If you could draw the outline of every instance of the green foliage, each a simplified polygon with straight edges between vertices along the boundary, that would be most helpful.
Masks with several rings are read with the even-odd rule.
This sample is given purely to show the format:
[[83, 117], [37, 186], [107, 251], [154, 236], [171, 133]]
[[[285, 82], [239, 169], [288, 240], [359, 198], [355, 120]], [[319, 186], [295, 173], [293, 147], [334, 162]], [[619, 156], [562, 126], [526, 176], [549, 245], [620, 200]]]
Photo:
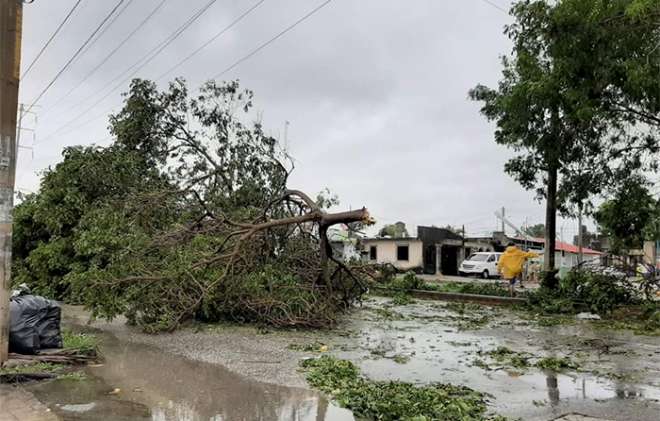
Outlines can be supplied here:
[[318, 341], [314, 341], [314, 342], [302, 344], [294, 344], [296, 343], [289, 344], [287, 348], [291, 350], [305, 352], [322, 352], [327, 349], [327, 345], [323, 343]]
[[407, 305], [413, 303], [414, 303], [414, 299], [408, 294], [404, 292], [397, 292], [392, 298], [390, 302], [391, 304], [396, 306], [403, 305]]
[[[71, 271], [84, 271], [95, 264], [103, 265], [105, 259], [99, 256], [95, 263], [80, 251], [86, 244], [81, 237], [89, 236], [85, 229], [91, 226], [97, 230], [95, 223], [97, 218], [106, 218], [105, 212], [115, 212], [116, 202], [122, 202], [145, 189], [160, 188], [166, 184], [156, 172], [145, 167], [144, 157], [124, 150], [119, 144], [108, 148], [86, 147], [69, 147], [64, 150], [64, 160], [53, 168], [46, 171], [38, 194], [29, 196], [15, 208], [13, 248], [14, 260], [13, 283], [26, 283], [37, 293], [74, 302], [79, 300], [73, 294], [70, 283], [66, 278]], [[97, 236], [111, 242], [120, 240], [115, 237], [116, 232], [101, 232]], [[131, 226], [123, 226], [125, 231]]]
[[544, 238], [545, 234], [545, 225], [541, 223], [540, 223], [528, 227], [524, 229], [525, 233], [533, 237], [540, 238]]
[[[491, 283], [471, 282], [452, 282], [428, 283], [411, 271], [409, 271], [402, 276], [390, 278], [384, 281], [382, 286], [397, 291], [406, 291], [417, 290], [446, 292], [481, 295], [500, 296], [504, 297], [510, 295], [509, 291], [505, 288], [498, 284]], [[402, 295], [398, 292], [396, 297]]]
[[409, 235], [404, 222], [399, 221], [393, 224], [386, 225], [379, 231], [378, 235], [382, 237], [387, 236], [394, 238], [399, 238], [408, 237]]
[[567, 369], [576, 370], [579, 366], [578, 364], [567, 358], [563, 357], [545, 357], [536, 362], [535, 365], [538, 368], [550, 370], [555, 372], [559, 372]]
[[75, 350], [78, 354], [91, 355], [97, 355], [98, 341], [95, 335], [87, 333], [75, 333], [67, 329], [62, 329], [63, 348], [69, 350]]
[[61, 365], [52, 363], [43, 362], [39, 362], [35, 364], [18, 365], [20, 366], [8, 368], [0, 368], [0, 375], [13, 374], [40, 373], [57, 373], [62, 367]]
[[469, 282], [443, 282], [439, 284], [433, 284], [438, 287], [434, 290], [445, 292], [453, 292], [465, 294], [484, 295], [506, 297], [510, 296], [510, 291], [499, 284], [493, 283]]
[[306, 373], [306, 377], [309, 384], [327, 394], [340, 405], [351, 410], [357, 418], [379, 420], [406, 420], [410, 421], [435, 420], [487, 420], [485, 399], [484, 395], [466, 387], [438, 383], [425, 386], [419, 386], [403, 382], [381, 382], [369, 380], [361, 376], [357, 367], [347, 360], [340, 360], [327, 356], [316, 359], [303, 360], [301, 364]]
[[[340, 312], [352, 304], [365, 290], [358, 278], [349, 276], [344, 268], [331, 261], [327, 266], [331, 281], [322, 276], [318, 223], [269, 225], [264, 222], [308, 215], [315, 206], [304, 197], [287, 191], [287, 155], [280, 151], [275, 138], [265, 134], [261, 124], [251, 121], [252, 92], [239, 87], [238, 82], [207, 82], [195, 96], [189, 93], [183, 81], [177, 79], [161, 92], [153, 82], [135, 79], [121, 111], [110, 118], [110, 130], [116, 139], [110, 147], [65, 148], [64, 161], [44, 173], [39, 193], [29, 197], [16, 208], [14, 254], [14, 282], [25, 282], [36, 292], [69, 302], [84, 303], [96, 317], [112, 318], [122, 314], [131, 322], [150, 332], [173, 329], [192, 317], [207, 321], [228, 320], [280, 326], [322, 327], [332, 324]], [[327, 191], [319, 196], [319, 205], [324, 208], [338, 203]], [[248, 229], [259, 224], [261, 229]]]
[[626, 184], [618, 188], [614, 196], [611, 200], [604, 202], [594, 216], [600, 227], [602, 233], [608, 236], [611, 242], [612, 252], [616, 254], [626, 249], [641, 249], [645, 239], [653, 240], [660, 238], [657, 226], [660, 219], [660, 206], [650, 193], [644, 180], [640, 177], [631, 177]]
[[[496, 349], [484, 352], [479, 350], [477, 354], [487, 356], [499, 364], [514, 368], [523, 371], [533, 366], [534, 367], [559, 372], [568, 369], [575, 370], [579, 368], [578, 364], [570, 359], [565, 357], [544, 357], [539, 359], [533, 364], [529, 361], [535, 358], [526, 353], [518, 352], [512, 350], [504, 346], [498, 346]], [[480, 360], [476, 365], [488, 370], [492, 369], [484, 362]]]
[[657, 16], [660, 11], [660, 3], [647, 0], [566, 0], [554, 3], [543, 0], [519, 0], [511, 8], [514, 22], [504, 30], [514, 43], [512, 55], [503, 59], [502, 77], [496, 89], [479, 85], [469, 93], [472, 99], [483, 102], [482, 114], [497, 123], [495, 141], [514, 150], [519, 154], [506, 163], [505, 170], [527, 189], [536, 188], [540, 195], [546, 194], [546, 172], [557, 170], [560, 175], [558, 201], [561, 209], [567, 212], [588, 203], [590, 198], [642, 168], [657, 169], [657, 160], [643, 158], [658, 152], [660, 137], [660, 78], [660, 54], [657, 49], [660, 38], [657, 28]]
[[508, 366], [518, 369], [525, 369], [530, 366], [529, 357], [511, 350], [504, 346], [499, 346], [494, 350], [492, 350], [485, 353], [479, 351], [479, 355], [484, 354], [495, 360], [499, 364], [505, 364]]
[[[635, 334], [648, 335], [655, 335], [660, 334], [660, 310], [657, 303], [652, 296], [644, 296], [639, 286], [632, 282], [625, 276], [617, 276], [595, 271], [575, 270], [570, 272], [561, 280], [557, 289], [541, 288], [529, 294], [526, 306], [532, 311], [547, 314], [573, 314], [583, 311], [588, 311], [596, 313], [607, 319], [592, 323], [602, 327], [634, 330]], [[569, 322], [569, 319], [553, 317], [549, 319], [543, 317], [539, 321], [539, 325], [548, 326]]]
[[429, 288], [427, 283], [422, 279], [416, 276], [414, 272], [410, 271], [401, 276], [392, 278], [384, 285], [391, 289], [399, 291], [421, 290]]

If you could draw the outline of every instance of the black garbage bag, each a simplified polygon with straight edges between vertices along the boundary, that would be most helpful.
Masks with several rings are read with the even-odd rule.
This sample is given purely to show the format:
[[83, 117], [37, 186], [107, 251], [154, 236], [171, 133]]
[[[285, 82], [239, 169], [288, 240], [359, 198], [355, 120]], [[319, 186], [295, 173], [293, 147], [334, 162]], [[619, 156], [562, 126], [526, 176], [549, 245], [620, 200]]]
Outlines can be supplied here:
[[11, 352], [26, 354], [36, 354], [40, 349], [53, 348], [63, 348], [60, 326], [61, 318], [61, 309], [58, 303], [40, 296], [28, 295], [20, 295], [10, 298], [10, 319], [9, 348]]

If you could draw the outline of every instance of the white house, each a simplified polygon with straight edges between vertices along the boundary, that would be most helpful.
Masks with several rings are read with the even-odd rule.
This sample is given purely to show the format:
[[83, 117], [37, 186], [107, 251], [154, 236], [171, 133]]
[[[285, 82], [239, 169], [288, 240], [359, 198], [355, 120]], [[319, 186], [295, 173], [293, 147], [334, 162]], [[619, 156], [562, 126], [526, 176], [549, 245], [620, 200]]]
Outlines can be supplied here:
[[393, 265], [400, 270], [421, 269], [424, 263], [423, 258], [423, 244], [421, 239], [411, 237], [399, 238], [381, 237], [383, 238], [365, 238], [361, 240], [363, 248], [363, 260], [373, 263], [384, 264], [388, 263]]

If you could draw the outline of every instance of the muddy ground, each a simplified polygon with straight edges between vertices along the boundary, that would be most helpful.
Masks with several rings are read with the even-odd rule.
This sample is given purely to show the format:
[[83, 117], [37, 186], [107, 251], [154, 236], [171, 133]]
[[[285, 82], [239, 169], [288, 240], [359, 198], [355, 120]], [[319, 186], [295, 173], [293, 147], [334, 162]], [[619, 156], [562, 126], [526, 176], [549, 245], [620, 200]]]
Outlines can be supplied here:
[[[103, 365], [88, 367], [85, 380], [60, 380], [27, 387], [43, 402], [64, 419], [245, 420], [351, 420], [350, 413], [334, 406], [317, 393], [309, 390], [297, 369], [299, 360], [325, 353], [355, 361], [365, 374], [374, 379], [397, 379], [419, 383], [440, 382], [460, 384], [491, 394], [490, 402], [492, 411], [506, 416], [528, 420], [548, 420], [570, 413], [620, 420], [656, 420], [660, 410], [660, 337], [634, 335], [631, 331], [612, 330], [603, 324], [569, 319], [545, 319], [501, 308], [422, 301], [395, 307], [388, 298], [370, 298], [361, 307], [345, 317], [338, 329], [322, 332], [269, 330], [231, 324], [194, 326], [169, 334], [145, 335], [127, 327], [119, 320], [113, 323], [95, 322], [89, 326], [100, 331]], [[542, 357], [562, 357], [576, 366], [556, 372], [533, 367]], [[66, 307], [65, 313], [66, 324], [81, 326], [88, 320], [86, 314], [78, 308]], [[516, 353], [499, 359], [488, 353], [499, 348]], [[512, 364], [510, 356], [519, 356], [527, 362], [524, 366]]]

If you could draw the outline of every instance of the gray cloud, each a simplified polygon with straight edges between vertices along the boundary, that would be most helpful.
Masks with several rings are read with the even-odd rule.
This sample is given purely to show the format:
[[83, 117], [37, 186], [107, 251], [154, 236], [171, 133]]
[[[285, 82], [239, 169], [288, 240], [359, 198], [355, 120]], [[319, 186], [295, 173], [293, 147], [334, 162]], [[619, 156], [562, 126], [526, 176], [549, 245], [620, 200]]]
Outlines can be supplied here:
[[[533, 194], [523, 190], [501, 170], [511, 152], [493, 143], [493, 127], [478, 114], [479, 105], [467, 100], [467, 91], [477, 83], [496, 84], [500, 73], [499, 57], [511, 48], [502, 30], [509, 17], [480, 0], [351, 1], [336, 0], [279, 40], [225, 75], [226, 79], [240, 78], [243, 85], [255, 91], [257, 108], [262, 111], [266, 128], [280, 134], [285, 121], [290, 121], [289, 136], [291, 152], [298, 161], [292, 184], [312, 192], [327, 186], [339, 195], [343, 206], [367, 206], [382, 223], [403, 220], [410, 224], [467, 224], [469, 233], [495, 228], [493, 211], [505, 204], [515, 222], [521, 224], [526, 217], [533, 223], [543, 221], [543, 207], [532, 200]], [[220, 71], [320, 3], [309, 0], [269, 0], [238, 25], [168, 77], [184, 76], [194, 87]], [[161, 12], [103, 68], [56, 109], [44, 115], [37, 126], [37, 139], [43, 139], [86, 107], [70, 108], [89, 95], [103, 95], [109, 81], [158, 43], [207, 0], [169, 0]], [[33, 98], [115, 3], [88, 0], [21, 87], [21, 100], [27, 102]], [[254, 1], [218, 0], [209, 12], [136, 76], [155, 78], [251, 6]], [[46, 110], [104, 57], [160, 0], [135, 0], [109, 31], [67, 73], [41, 103]], [[24, 152], [19, 161], [18, 185], [34, 190], [39, 182], [34, 172], [58, 162], [63, 145], [107, 142], [107, 119], [100, 118], [72, 132], [35, 144], [34, 159]], [[26, 66], [74, 1], [39, 1], [25, 6], [23, 62]], [[84, 116], [83, 122], [109, 108], [119, 109], [121, 88]], [[506, 0], [497, 0], [505, 8]]]

